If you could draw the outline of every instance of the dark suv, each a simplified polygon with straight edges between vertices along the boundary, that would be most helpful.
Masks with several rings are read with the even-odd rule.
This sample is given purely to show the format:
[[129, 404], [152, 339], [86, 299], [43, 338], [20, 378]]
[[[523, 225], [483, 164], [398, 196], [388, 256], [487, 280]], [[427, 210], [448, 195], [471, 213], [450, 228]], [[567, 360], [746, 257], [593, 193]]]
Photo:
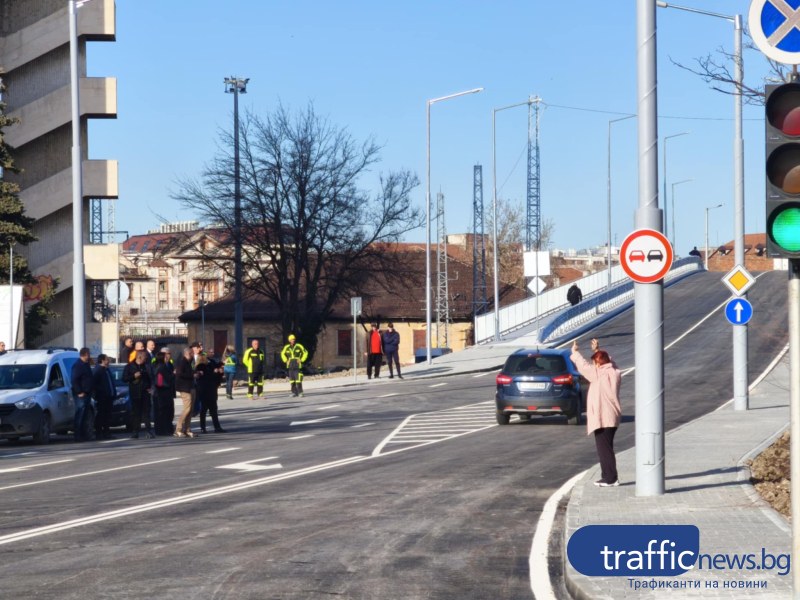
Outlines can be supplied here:
[[568, 350], [544, 349], [521, 349], [509, 356], [503, 368], [496, 378], [496, 394], [497, 422], [501, 425], [508, 425], [511, 414], [518, 414], [521, 420], [529, 420], [534, 415], [565, 415], [571, 424], [580, 424], [580, 417], [585, 405], [585, 391], [589, 388], [570, 359]]

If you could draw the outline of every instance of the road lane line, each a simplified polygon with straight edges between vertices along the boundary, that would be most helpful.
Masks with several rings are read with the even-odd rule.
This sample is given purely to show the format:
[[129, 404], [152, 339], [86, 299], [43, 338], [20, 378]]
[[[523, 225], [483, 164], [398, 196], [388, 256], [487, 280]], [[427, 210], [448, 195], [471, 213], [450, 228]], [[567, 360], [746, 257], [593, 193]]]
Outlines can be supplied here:
[[273, 415], [269, 415], [271, 416], [265, 416], [247, 419], [249, 421], [253, 421], [264, 420], [268, 419], [273, 418]]
[[325, 410], [341, 406], [341, 404], [334, 404], [332, 405], [327, 405], [315, 408], [314, 410]]
[[385, 398], [399, 395], [399, 393], [389, 393], [387, 394], [386, 394], [378, 396], [378, 398]]
[[206, 451], [206, 454], [211, 454], [224, 453], [232, 451], [240, 450], [242, 448], [236, 447], [232, 447], [230, 448], [226, 448], [208, 451]]
[[179, 457], [165, 459], [130, 465], [77, 474], [48, 479], [0, 487], [0, 491], [29, 486], [59, 481], [76, 478], [111, 472], [146, 466], [172, 461], [181, 459]]
[[316, 437], [315, 436], [314, 434], [305, 434], [307, 435], [303, 435], [286, 438], [284, 439], [291, 440], [296, 440], [308, 438], [312, 437]]
[[439, 384], [434, 384], [429, 386], [429, 388], [435, 388], [447, 385], [447, 383], [437, 383]]
[[319, 423], [330, 420], [338, 418], [338, 416], [333, 416], [329, 417], [325, 417], [317, 419], [302, 421], [294, 421], [290, 422], [290, 426], [313, 424]]
[[372, 425], [375, 425], [375, 423], [362, 423], [364, 424], [354, 425], [350, 427], [352, 428], [360, 428]]
[[486, 371], [488, 372], [484, 372], [476, 374], [471, 377], [476, 378], [478, 378], [483, 377], [490, 374], [494, 374], [496, 372], [492, 371]]
[[46, 466], [68, 462], [72, 462], [74, 459], [64, 459], [62, 460], [54, 461], [43, 463], [39, 463], [31, 465], [8, 468], [9, 469], [0, 469], [0, 474], [7, 473], [13, 473], [20, 472], [37, 467]]
[[1, 456], [0, 457], [1, 458], [10, 458], [14, 457], [27, 456], [37, 455], [40, 453], [36, 452], [24, 452], [22, 453], [12, 454]]
[[277, 463], [266, 465], [254, 464], [266, 461], [274, 460], [278, 458], [277, 456], [271, 456], [266, 458], [256, 459], [214, 467], [220, 469], [228, 469], [246, 472], [283, 468], [281, 464]]

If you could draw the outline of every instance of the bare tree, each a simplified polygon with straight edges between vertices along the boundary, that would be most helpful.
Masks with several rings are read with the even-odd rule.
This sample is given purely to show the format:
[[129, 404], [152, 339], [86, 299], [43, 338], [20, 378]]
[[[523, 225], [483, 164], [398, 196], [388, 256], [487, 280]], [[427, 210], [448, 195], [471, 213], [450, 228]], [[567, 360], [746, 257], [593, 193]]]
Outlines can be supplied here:
[[[360, 292], [368, 281], [402, 280], [405, 266], [391, 245], [423, 223], [420, 210], [411, 206], [410, 196], [419, 179], [408, 170], [380, 175], [378, 192], [371, 193], [360, 187], [362, 179], [379, 160], [379, 148], [371, 139], [360, 144], [345, 131], [317, 115], [312, 105], [294, 116], [282, 106], [264, 119], [249, 112], [243, 120], [240, 132], [241, 173], [242, 251], [246, 288], [275, 303], [280, 313], [283, 334], [294, 333], [313, 354], [318, 335], [337, 302]], [[187, 208], [198, 213], [204, 222], [223, 228], [234, 241], [234, 193], [233, 135], [222, 134], [221, 153], [206, 167], [199, 181], [187, 180], [180, 182], [180, 191], [173, 196]], [[232, 273], [233, 267], [229, 252], [225, 260], [216, 259], [218, 265]], [[381, 277], [386, 273], [394, 273], [397, 278]]]

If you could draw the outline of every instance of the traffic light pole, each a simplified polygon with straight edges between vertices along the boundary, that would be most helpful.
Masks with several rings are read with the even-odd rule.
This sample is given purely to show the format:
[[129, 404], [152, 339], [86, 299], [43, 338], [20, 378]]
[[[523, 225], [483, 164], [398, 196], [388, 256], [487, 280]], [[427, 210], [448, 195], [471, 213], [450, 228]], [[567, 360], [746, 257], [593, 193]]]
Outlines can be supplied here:
[[[661, 281], [654, 283], [634, 283], [635, 321], [635, 405], [637, 418], [635, 422], [636, 464], [636, 496], [664, 495], [665, 489], [664, 395], [663, 337], [663, 285]], [[656, 0], [637, 0], [637, 71], [639, 204], [635, 214], [636, 227], [662, 231], [662, 212], [658, 206], [658, 173], [656, 4]]]
[[[800, 556], [800, 259], [789, 259], [788, 314], [790, 350], [790, 456], [792, 539], [792, 557]], [[800, 597], [800, 568], [792, 569], [794, 598]]]

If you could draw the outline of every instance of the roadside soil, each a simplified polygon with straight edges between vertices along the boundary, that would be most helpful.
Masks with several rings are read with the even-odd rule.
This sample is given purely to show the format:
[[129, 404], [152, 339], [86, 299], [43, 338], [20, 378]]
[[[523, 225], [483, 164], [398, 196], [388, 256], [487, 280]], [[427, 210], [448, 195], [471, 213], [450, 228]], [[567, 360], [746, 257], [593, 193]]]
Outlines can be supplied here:
[[790, 436], [787, 430], [770, 446], [748, 464], [751, 471], [751, 482], [762, 498], [776, 510], [790, 520], [791, 505], [790, 490]]

